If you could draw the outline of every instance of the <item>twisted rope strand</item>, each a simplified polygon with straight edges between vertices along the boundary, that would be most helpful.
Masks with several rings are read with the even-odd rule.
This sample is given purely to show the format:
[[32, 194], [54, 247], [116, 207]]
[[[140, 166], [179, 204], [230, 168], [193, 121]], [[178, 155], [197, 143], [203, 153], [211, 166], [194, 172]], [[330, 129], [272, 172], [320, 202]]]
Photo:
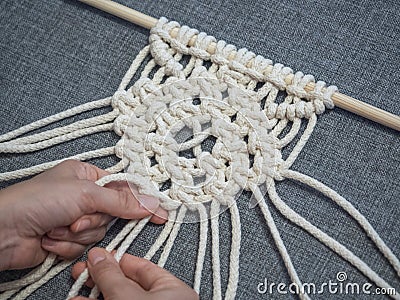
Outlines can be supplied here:
[[48, 271], [53, 265], [57, 257], [56, 255], [51, 253], [47, 256], [45, 260], [41, 265], [37, 267], [28, 274], [22, 278], [8, 282], [0, 283], [0, 292], [11, 290], [17, 290], [22, 287], [26, 286], [38, 280], [45, 275]]
[[88, 128], [107, 123], [114, 120], [118, 115], [118, 110], [114, 110], [109, 113], [90, 118], [84, 119], [65, 126], [56, 128], [35, 134], [24, 137], [17, 138], [10, 141], [1, 143], [0, 145], [17, 145], [15, 144], [23, 145], [32, 144], [44, 141], [76, 131], [81, 129]]
[[38, 120], [9, 132], [2, 135], [0, 135], [0, 142], [4, 142], [19, 136], [23, 134], [61, 120], [67, 118], [74, 116], [83, 112], [100, 108], [108, 106], [111, 104], [111, 96], [103, 99], [97, 100], [90, 102], [68, 109], [64, 111], [48, 117]]
[[381, 238], [370, 223], [368, 221], [350, 202], [333, 190], [317, 180], [310, 177], [304, 174], [291, 170], [285, 170], [281, 172], [282, 176], [301, 182], [317, 190], [332, 200], [338, 205], [346, 211], [362, 228], [384, 256], [389, 262], [396, 272], [399, 278], [400, 276], [400, 264], [399, 260]]
[[204, 262], [208, 233], [208, 218], [206, 210], [203, 204], [197, 204], [197, 209], [199, 213], [200, 221], [199, 220], [200, 226], [198, 253], [194, 281], [194, 289], [198, 294], [200, 291], [201, 278]]
[[229, 274], [228, 283], [225, 295], [225, 300], [230, 300], [235, 298], [239, 279], [239, 258], [240, 254], [241, 234], [241, 228], [239, 212], [238, 208], [236, 203], [233, 203], [229, 209], [231, 215], [232, 237], [230, 259]]
[[211, 221], [210, 219], [211, 225], [212, 247], [211, 252], [212, 250], [212, 261], [213, 283], [213, 299], [215, 300], [222, 299], [221, 286], [220, 263], [220, 259], [219, 252], [220, 254], [219, 239], [219, 221], [220, 205], [218, 201], [212, 201], [211, 206], [210, 213]]
[[[268, 194], [272, 202], [281, 213], [284, 216], [289, 220], [309, 233], [340, 256], [349, 262], [379, 287], [389, 291], [392, 287], [374, 271], [363, 261], [340, 243], [313, 225], [308, 221], [291, 209], [286, 203], [281, 200], [276, 191], [274, 182], [271, 179], [267, 185]], [[389, 295], [394, 299], [400, 299], [400, 295]]]
[[112, 147], [108, 147], [100, 149], [90, 151], [75, 155], [67, 158], [45, 163], [30, 167], [8, 172], [0, 173], [0, 181], [6, 181], [25, 177], [37, 174], [46, 170], [56, 165], [65, 160], [71, 159], [82, 160], [82, 161], [94, 158], [102, 157], [112, 155], [115, 153], [115, 148], [113, 145]]
[[[302, 284], [298, 276], [289, 254], [284, 244], [274, 220], [270, 211], [261, 192], [258, 187], [253, 185], [251, 189], [263, 214], [269, 229], [280, 254], [290, 277], [293, 283], [300, 287]], [[304, 293], [300, 293], [299, 297], [302, 300], [310, 300], [310, 297]], [[269, 183], [267, 181], [267, 186], [273, 182], [272, 178]]]

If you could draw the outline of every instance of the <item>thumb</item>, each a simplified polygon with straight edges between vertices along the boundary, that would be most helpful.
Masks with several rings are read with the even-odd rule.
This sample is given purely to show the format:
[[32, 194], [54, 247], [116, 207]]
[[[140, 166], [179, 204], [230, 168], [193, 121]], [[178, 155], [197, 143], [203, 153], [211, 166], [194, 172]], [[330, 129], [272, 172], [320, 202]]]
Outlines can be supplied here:
[[89, 251], [88, 258], [88, 268], [91, 278], [95, 282], [102, 293], [105, 299], [123, 299], [128, 295], [137, 295], [140, 299], [139, 295], [143, 293], [143, 290], [126, 277], [122, 271], [118, 263], [111, 254], [104, 249], [100, 248], [94, 248]]

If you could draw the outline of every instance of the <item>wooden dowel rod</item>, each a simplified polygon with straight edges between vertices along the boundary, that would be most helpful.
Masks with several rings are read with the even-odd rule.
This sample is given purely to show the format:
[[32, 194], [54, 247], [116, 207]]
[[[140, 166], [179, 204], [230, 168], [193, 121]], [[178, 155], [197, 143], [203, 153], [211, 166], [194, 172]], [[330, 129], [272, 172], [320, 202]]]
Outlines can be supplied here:
[[[400, 117], [388, 112], [348, 96], [338, 92], [337, 92], [332, 95], [332, 99], [335, 105], [336, 106], [361, 116], [378, 123], [396, 130], [400, 132]], [[135, 24], [145, 28], [150, 29], [156, 25], [157, 19], [144, 14], [125, 6], [110, 0], [79, 0], [82, 2]], [[211, 43], [207, 49], [209, 53], [214, 54], [216, 45], [215, 43]], [[305, 88], [306, 91], [311, 91], [315, 88], [315, 83], [308, 83]], [[294, 75], [290, 74], [284, 80], [289, 84], [292, 80]], [[173, 29], [170, 33], [172, 37], [176, 37], [179, 29]], [[198, 36], [194, 36], [189, 42], [189, 46], [193, 46]], [[234, 59], [237, 53], [233, 52], [227, 57], [230, 59]], [[268, 66], [265, 72], [267, 74], [272, 71], [272, 66]], [[252, 65], [252, 61], [248, 64]]]

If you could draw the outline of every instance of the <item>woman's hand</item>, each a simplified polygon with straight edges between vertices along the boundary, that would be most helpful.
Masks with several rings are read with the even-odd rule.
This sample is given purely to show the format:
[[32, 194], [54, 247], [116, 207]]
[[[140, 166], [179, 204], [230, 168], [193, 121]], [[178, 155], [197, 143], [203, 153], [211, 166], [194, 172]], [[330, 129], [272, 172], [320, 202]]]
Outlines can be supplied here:
[[160, 208], [158, 199], [135, 193], [141, 199], [136, 199], [127, 183], [123, 182], [110, 183], [105, 187], [100, 187], [94, 182], [109, 173], [90, 164], [77, 161], [69, 160], [29, 180], [14, 185], [0, 191], [0, 270], [25, 268], [36, 266], [44, 260], [48, 252], [52, 252], [64, 258], [74, 258], [82, 254], [87, 246], [102, 239], [106, 231], [106, 226], [114, 216], [129, 219], [139, 219], [153, 214], [151, 221], [159, 224], [164, 223], [167, 217], [167, 212]]
[[[165, 270], [145, 259], [126, 254], [122, 258], [119, 264], [110, 253], [100, 248], [94, 248], [89, 251], [88, 258], [88, 263], [82, 262], [77, 263], [73, 268], [72, 275], [76, 280], [87, 265], [91, 277], [86, 284], [91, 287], [96, 284], [103, 295], [105, 300], [153, 300], [161, 299], [166, 300], [192, 300], [199, 299], [197, 293], [183, 282]], [[90, 298], [80, 296], [73, 299], [76, 300], [86, 300]]]

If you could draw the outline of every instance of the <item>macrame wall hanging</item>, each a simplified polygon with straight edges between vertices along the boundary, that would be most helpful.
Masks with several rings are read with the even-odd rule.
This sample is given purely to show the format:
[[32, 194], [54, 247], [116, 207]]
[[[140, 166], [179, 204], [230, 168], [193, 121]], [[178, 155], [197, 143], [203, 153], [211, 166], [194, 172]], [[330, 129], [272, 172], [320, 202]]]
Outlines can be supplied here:
[[[389, 284], [363, 261], [340, 243], [319, 229], [290, 208], [279, 196], [275, 188], [275, 181], [295, 180], [318, 190], [333, 201], [354, 218], [400, 276], [400, 262], [366, 219], [352, 204], [322, 183], [308, 176], [292, 170], [291, 167], [313, 131], [319, 114], [333, 107], [332, 95], [337, 89], [320, 81], [316, 82], [314, 91], [305, 91], [306, 84], [314, 83], [313, 77], [272, 62], [245, 49], [239, 49], [189, 27], [161, 18], [151, 30], [149, 45], [140, 51], [125, 75], [117, 91], [110, 97], [81, 105], [32, 123], [0, 136], [0, 153], [21, 153], [40, 150], [67, 141], [101, 131], [115, 131], [121, 138], [115, 146], [83, 153], [72, 157], [80, 160], [115, 155], [121, 160], [108, 169], [112, 174], [99, 180], [96, 184], [103, 185], [113, 181], [125, 180], [138, 186], [139, 192], [160, 198], [162, 208], [169, 210], [169, 218], [162, 231], [145, 256], [149, 260], [160, 250], [159, 266], [164, 266], [180, 229], [185, 220], [198, 220], [200, 228], [199, 242], [193, 287], [199, 293], [207, 240], [207, 236], [211, 234], [212, 248], [213, 299], [235, 299], [239, 276], [239, 256], [241, 244], [241, 229], [239, 211], [236, 203], [237, 195], [241, 190], [252, 191], [254, 203], [260, 208], [292, 281], [301, 287], [301, 281], [287, 251], [264, 197], [265, 193], [283, 216], [307, 232], [351, 264], [380, 288], [390, 288]], [[70, 261], [57, 262], [55, 255], [50, 254], [43, 264], [21, 279], [0, 284], [0, 299], [24, 299], [49, 280], [74, 262]], [[232, 227], [228, 285], [224, 296], [221, 290], [218, 214], [229, 209]], [[131, 220], [106, 247], [108, 251], [116, 250], [115, 256], [118, 261], [150, 219]], [[40, 133], [18, 137], [31, 131], [83, 112], [106, 106], [112, 106], [111, 112]], [[59, 163], [61, 160], [0, 174], [0, 180], [5, 181], [39, 173]], [[89, 276], [86, 269], [70, 289], [68, 299], [77, 295]], [[181, 141], [176, 136], [185, 129], [191, 131], [191, 139]], [[287, 159], [282, 157], [282, 150], [296, 140], [298, 139]], [[204, 149], [201, 144], [210, 137], [215, 138], [211, 151]], [[216, 43], [215, 54], [210, 54], [207, 49], [211, 43]], [[94, 286], [89, 297], [97, 298], [100, 292]], [[179, 152], [192, 149], [192, 157], [181, 156]], [[140, 79], [131, 84], [131, 79], [141, 69]], [[196, 34], [197, 38], [193, 47], [188, 43]], [[278, 102], [278, 94], [285, 94], [284, 101]], [[309, 299], [308, 294], [300, 294], [300, 299]], [[288, 83], [285, 79], [291, 73], [293, 79]], [[400, 299], [399, 295], [393, 295], [393, 299]], [[302, 132], [302, 123], [307, 125]], [[210, 222], [211, 233], [207, 231]], [[229, 58], [234, 51], [234, 59]], [[177, 33], [173, 38], [171, 32]]]

